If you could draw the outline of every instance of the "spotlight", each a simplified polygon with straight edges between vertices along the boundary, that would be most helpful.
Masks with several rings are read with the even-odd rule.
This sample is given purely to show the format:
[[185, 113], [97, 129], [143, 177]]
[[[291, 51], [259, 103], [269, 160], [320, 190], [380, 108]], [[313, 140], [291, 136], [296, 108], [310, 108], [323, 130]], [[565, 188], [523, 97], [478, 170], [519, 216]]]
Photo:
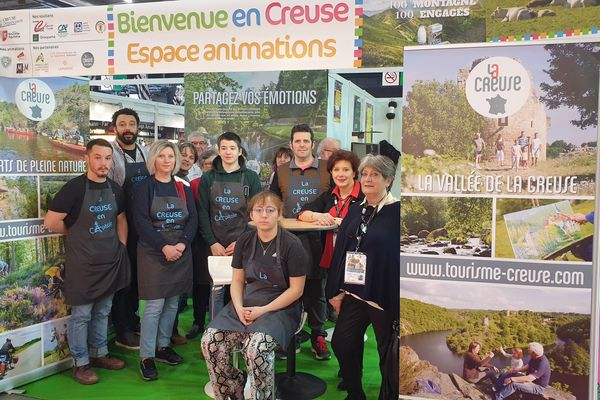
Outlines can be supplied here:
[[395, 117], [395, 110], [397, 107], [397, 102], [392, 100], [388, 104], [388, 113], [386, 114], [386, 118], [390, 120], [394, 119]]

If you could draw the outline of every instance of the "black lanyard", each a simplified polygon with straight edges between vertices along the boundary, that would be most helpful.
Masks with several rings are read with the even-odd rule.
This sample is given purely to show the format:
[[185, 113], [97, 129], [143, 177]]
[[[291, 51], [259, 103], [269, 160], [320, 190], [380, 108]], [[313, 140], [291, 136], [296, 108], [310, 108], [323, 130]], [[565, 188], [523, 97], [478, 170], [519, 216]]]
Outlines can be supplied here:
[[335, 196], [334, 202], [336, 210], [336, 217], [339, 218], [340, 218], [341, 213], [344, 209], [344, 208], [352, 198], [351, 194], [346, 197], [346, 199], [342, 204], [341, 208], [338, 208], [338, 198], [339, 197]]
[[377, 209], [378, 205], [374, 207], [374, 208], [369, 218], [365, 222], [365, 217], [368, 206], [364, 207], [361, 212], [361, 222], [357, 229], [356, 234], [357, 242], [355, 251], [358, 251], [363, 238], [367, 232], [368, 226], [377, 214]]

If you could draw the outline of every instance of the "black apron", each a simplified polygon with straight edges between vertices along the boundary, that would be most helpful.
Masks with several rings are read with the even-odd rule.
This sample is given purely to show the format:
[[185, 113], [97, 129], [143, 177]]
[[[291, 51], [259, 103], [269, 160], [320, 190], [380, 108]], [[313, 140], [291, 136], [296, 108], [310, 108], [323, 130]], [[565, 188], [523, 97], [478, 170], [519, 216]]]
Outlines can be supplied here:
[[123, 151], [125, 170], [125, 178], [122, 186], [126, 197], [127, 206], [128, 206], [126, 215], [129, 229], [128, 236], [128, 247], [133, 259], [136, 250], [138, 237], [133, 218], [133, 212], [132, 208], [133, 203], [132, 198], [132, 189], [135, 184], [146, 179], [150, 175], [146, 163], [143, 151], [136, 145], [136, 155], [138, 150], [142, 156], [143, 161], [139, 162], [127, 162], [128, 157], [127, 154]]
[[123, 185], [123, 189], [128, 200], [130, 199], [132, 187], [137, 183], [144, 180], [150, 175], [147, 167], [146, 162], [143, 151], [139, 149], [136, 143], [136, 155], [138, 150], [142, 156], [143, 161], [139, 162], [127, 162], [127, 154], [123, 152], [125, 168], [125, 177]]
[[106, 180], [106, 188], [100, 189], [89, 189], [89, 182], [86, 177], [85, 195], [79, 215], [75, 223], [70, 227], [66, 236], [65, 291], [65, 302], [70, 305], [81, 305], [93, 303], [114, 293], [118, 290], [128, 286], [131, 278], [129, 263], [125, 246], [119, 241], [117, 233], [117, 206], [112, 189]]
[[[176, 296], [190, 290], [192, 282], [192, 258], [190, 246], [187, 246], [181, 257], [175, 261], [167, 261], [161, 249], [152, 248], [142, 239], [138, 243], [137, 250], [138, 264], [138, 287], [140, 299], [149, 300]], [[178, 243], [185, 225], [189, 217], [186, 203], [182, 197], [174, 196], [153, 196], [150, 213], [153, 227], [159, 232], [168, 245], [174, 245]], [[172, 183], [176, 185], [173, 178]]]
[[226, 182], [214, 181], [211, 188], [210, 197], [210, 220], [213, 233], [218, 242], [225, 248], [238, 239], [241, 234], [247, 230], [248, 222], [247, 202], [246, 199], [249, 194], [249, 186], [244, 186], [244, 174], [242, 173], [240, 182]]
[[289, 178], [288, 187], [289, 192], [284, 207], [284, 216], [287, 218], [297, 218], [302, 206], [315, 200], [321, 193], [321, 179], [319, 175], [313, 176], [295, 175], [292, 173]]
[[[275, 299], [289, 287], [281, 262], [281, 254], [280, 237], [283, 233], [279, 231], [276, 238], [276, 261], [271, 264], [265, 264], [254, 260], [258, 236], [255, 232], [251, 241], [252, 251], [244, 266], [245, 284], [242, 304], [246, 307], [266, 305]], [[291, 336], [297, 329], [301, 319], [301, 303], [297, 301], [283, 309], [267, 313], [263, 315], [248, 326], [243, 325], [239, 319], [232, 302], [228, 303], [225, 307], [210, 324], [209, 327], [221, 330], [239, 332], [262, 332], [273, 337], [285, 351], [289, 343]]]

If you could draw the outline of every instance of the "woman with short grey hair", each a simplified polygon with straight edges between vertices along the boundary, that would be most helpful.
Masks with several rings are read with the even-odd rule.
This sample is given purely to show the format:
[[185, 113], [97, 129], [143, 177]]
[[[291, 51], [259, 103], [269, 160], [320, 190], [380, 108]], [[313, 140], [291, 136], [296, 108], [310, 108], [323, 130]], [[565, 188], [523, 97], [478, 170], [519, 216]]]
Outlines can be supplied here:
[[146, 301], [141, 323], [140, 350], [140, 372], [144, 380], [154, 380], [159, 377], [154, 360], [175, 366], [184, 360], [170, 346], [171, 333], [176, 315], [179, 296], [191, 288], [192, 274], [192, 258], [190, 246], [196, 232], [198, 219], [193, 194], [187, 182], [174, 177], [180, 166], [180, 156], [178, 148], [175, 144], [165, 140], [159, 140], [152, 144], [147, 163], [151, 176], [133, 186], [133, 218], [139, 237], [137, 248], [138, 262], [138, 283], [139, 297]]
[[398, 366], [398, 353], [394, 348], [398, 334], [399, 302], [399, 251], [389, 251], [398, 248], [400, 240], [400, 202], [389, 193], [396, 171], [395, 162], [383, 155], [366, 155], [359, 167], [361, 188], [365, 196], [364, 201], [351, 206], [339, 229], [327, 281], [326, 294], [330, 303], [339, 314], [332, 340], [332, 347], [340, 366], [341, 375], [347, 387], [349, 400], [367, 400], [361, 383], [364, 345], [363, 337], [368, 326], [372, 325], [377, 340], [382, 380], [379, 396], [380, 400], [398, 398], [398, 373], [394, 366]]

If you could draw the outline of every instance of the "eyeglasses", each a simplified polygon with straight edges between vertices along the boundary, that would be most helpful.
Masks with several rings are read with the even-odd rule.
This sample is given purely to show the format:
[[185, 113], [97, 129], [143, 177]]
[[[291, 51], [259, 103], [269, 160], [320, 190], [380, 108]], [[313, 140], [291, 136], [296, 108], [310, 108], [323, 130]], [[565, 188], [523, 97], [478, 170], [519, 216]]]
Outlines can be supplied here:
[[206, 145], [209, 144], [205, 141], [192, 141], [191, 143], [194, 145]]
[[267, 215], [271, 215], [278, 211], [277, 210], [275, 207], [257, 207], [252, 209], [252, 211], [257, 214], [261, 214], [266, 213]]

